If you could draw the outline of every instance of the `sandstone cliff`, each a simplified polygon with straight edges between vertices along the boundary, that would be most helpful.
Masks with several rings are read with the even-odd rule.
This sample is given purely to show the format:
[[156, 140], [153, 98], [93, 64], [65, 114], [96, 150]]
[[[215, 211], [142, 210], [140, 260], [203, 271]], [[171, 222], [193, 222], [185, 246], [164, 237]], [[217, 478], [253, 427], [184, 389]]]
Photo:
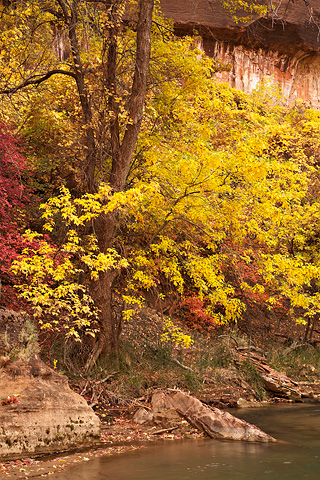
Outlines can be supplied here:
[[320, 109], [320, 2], [316, 0], [309, 0], [309, 9], [303, 0], [282, 2], [277, 14], [263, 19], [256, 18], [247, 24], [236, 24], [218, 0], [161, 0], [161, 6], [163, 14], [174, 21], [176, 32], [180, 34], [197, 34], [201, 36], [203, 50], [210, 56], [231, 67], [229, 71], [217, 74], [218, 79], [246, 92], [251, 92], [263, 78], [267, 77], [282, 87], [284, 95], [291, 104], [298, 98], [315, 108]]

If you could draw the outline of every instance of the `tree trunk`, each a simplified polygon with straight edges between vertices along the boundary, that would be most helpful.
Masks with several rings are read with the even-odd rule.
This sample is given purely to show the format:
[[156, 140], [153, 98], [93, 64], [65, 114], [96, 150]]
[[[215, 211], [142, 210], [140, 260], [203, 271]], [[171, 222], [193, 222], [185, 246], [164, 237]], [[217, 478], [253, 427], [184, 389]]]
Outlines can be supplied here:
[[[119, 345], [119, 328], [113, 311], [112, 304], [113, 282], [117, 275], [117, 271], [113, 270], [99, 273], [99, 279], [90, 281], [90, 293], [99, 312], [98, 323], [98, 333], [93, 353], [88, 365], [90, 366], [95, 363], [100, 354], [104, 354], [108, 356], [117, 356]], [[112, 247], [113, 240], [115, 232], [116, 212], [98, 217], [94, 222], [94, 230], [98, 241], [98, 245], [101, 252], [106, 253], [108, 249]]]
[[112, 288], [114, 277], [113, 272], [108, 271], [100, 274], [99, 279], [90, 285], [95, 289], [91, 293], [96, 305], [99, 305], [100, 310], [98, 320], [98, 325], [99, 331], [93, 349], [92, 353], [89, 358], [86, 367], [90, 369], [96, 362], [98, 358], [102, 355], [106, 358], [116, 357], [119, 351], [119, 326], [115, 320], [115, 317], [112, 306]]
[[[111, 27], [109, 33], [109, 49], [107, 58], [106, 83], [109, 93], [108, 107], [114, 113], [110, 125], [112, 163], [109, 182], [115, 192], [124, 190], [140, 128], [142, 122], [151, 49], [151, 31], [154, 0], [139, 0], [139, 17], [137, 27], [137, 47], [134, 73], [128, 111], [130, 121], [127, 126], [121, 143], [120, 138], [118, 120], [118, 107], [115, 99], [116, 93], [116, 72], [115, 68], [117, 47], [116, 42], [117, 28]], [[112, 309], [112, 288], [117, 272], [111, 271], [100, 274], [99, 279], [91, 282], [91, 293], [97, 307], [100, 311], [98, 320], [99, 328], [99, 334], [91, 362], [95, 362], [101, 353], [108, 352], [112, 355], [117, 355], [120, 329]], [[100, 251], [105, 254], [108, 249], [112, 247], [116, 229], [117, 211], [97, 219], [94, 223], [94, 230], [97, 238]], [[93, 159], [89, 159], [86, 168], [86, 173], [90, 172], [91, 178], [88, 178], [88, 187], [90, 191], [94, 183], [94, 169], [92, 165]]]

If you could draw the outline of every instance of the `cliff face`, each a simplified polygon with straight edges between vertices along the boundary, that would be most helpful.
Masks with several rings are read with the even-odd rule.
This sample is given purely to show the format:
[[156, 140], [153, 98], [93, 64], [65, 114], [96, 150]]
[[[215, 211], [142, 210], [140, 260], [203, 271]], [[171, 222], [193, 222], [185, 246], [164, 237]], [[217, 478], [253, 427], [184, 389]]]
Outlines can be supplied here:
[[202, 48], [210, 56], [230, 66], [230, 70], [216, 75], [218, 79], [246, 92], [251, 92], [263, 78], [270, 77], [271, 81], [280, 84], [286, 97], [290, 103], [300, 98], [315, 108], [320, 109], [320, 0], [309, 0], [309, 9], [303, 0], [286, 0], [277, 11], [277, 17], [273, 15], [263, 19], [254, 19], [248, 24], [235, 24], [228, 12], [223, 8], [218, 0], [161, 0], [161, 7], [164, 15], [174, 21], [176, 32], [180, 34], [193, 34], [198, 33], [202, 39]]

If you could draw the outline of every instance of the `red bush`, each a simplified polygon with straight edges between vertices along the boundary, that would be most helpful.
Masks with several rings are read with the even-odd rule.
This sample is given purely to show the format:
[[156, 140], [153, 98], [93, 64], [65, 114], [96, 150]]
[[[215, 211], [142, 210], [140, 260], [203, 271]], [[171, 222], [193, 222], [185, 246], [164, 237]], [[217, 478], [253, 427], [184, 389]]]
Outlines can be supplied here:
[[26, 164], [26, 160], [23, 154], [21, 140], [16, 137], [8, 126], [0, 123], [0, 246], [0, 277], [2, 286], [2, 290], [0, 300], [0, 304], [13, 308], [18, 308], [18, 301], [12, 287], [12, 280], [10, 272], [10, 267], [13, 261], [24, 247], [22, 240], [22, 234], [25, 228], [27, 220], [27, 206], [34, 202], [35, 198], [32, 193], [31, 188], [28, 187], [28, 180], [30, 172]]

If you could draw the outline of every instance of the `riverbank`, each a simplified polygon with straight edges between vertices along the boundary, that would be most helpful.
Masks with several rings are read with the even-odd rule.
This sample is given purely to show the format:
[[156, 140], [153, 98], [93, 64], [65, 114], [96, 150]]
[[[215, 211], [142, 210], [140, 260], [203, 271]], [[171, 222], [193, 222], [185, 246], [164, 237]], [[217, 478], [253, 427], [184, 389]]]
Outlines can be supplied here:
[[189, 438], [200, 438], [204, 435], [181, 419], [176, 423], [161, 417], [141, 425], [133, 422], [134, 414], [141, 408], [149, 411], [152, 394], [159, 389], [178, 389], [189, 393], [209, 406], [218, 408], [257, 407], [274, 404], [310, 401], [318, 402], [320, 397], [320, 354], [318, 349], [308, 345], [298, 345], [284, 346], [280, 344], [254, 344], [237, 332], [229, 331], [219, 335], [206, 336], [194, 335], [194, 342], [189, 349], [180, 349], [171, 344], [164, 344], [158, 339], [163, 326], [159, 318], [150, 314], [146, 320], [137, 321], [134, 327], [128, 323], [126, 334], [127, 341], [123, 343], [122, 355], [117, 364], [111, 365], [98, 364], [89, 372], [85, 371], [78, 356], [79, 351], [66, 350], [57, 358], [45, 358], [46, 362], [61, 374], [68, 376], [71, 387], [87, 401], [101, 420], [102, 432], [100, 441], [74, 453], [68, 452], [55, 457], [37, 457], [0, 463], [0, 478], [13, 479], [31, 478], [48, 475], [80, 462], [85, 462], [97, 456], [117, 455], [149, 445], [153, 442], [179, 440]]
[[242, 409], [236, 412], [237, 416], [266, 430], [280, 441], [276, 443], [249, 443], [208, 439], [159, 441], [155, 444], [150, 443], [144, 448], [121, 455], [96, 458], [66, 469], [58, 475], [52, 475], [47, 479], [72, 480], [86, 479], [104, 480], [108, 478], [115, 480], [154, 480], [192, 478], [199, 480], [232, 480], [236, 478], [240, 480], [273, 479], [301, 479], [318, 480], [320, 475], [319, 451], [320, 440], [317, 434], [320, 428], [319, 405], [310, 405], [293, 404], [289, 405], [275, 405], [257, 409]]
[[204, 434], [191, 427], [187, 422], [182, 420], [177, 428], [168, 430], [150, 426], [143, 427], [136, 424], [131, 420], [122, 416], [116, 418], [113, 424], [102, 423], [102, 431], [100, 440], [93, 445], [83, 448], [81, 451], [60, 453], [58, 456], [41, 456], [10, 461], [0, 463], [0, 479], [12, 480], [16, 480], [39, 477], [45, 477], [62, 471], [66, 468], [73, 466], [81, 462], [86, 462], [91, 459], [104, 456], [119, 455], [143, 448], [147, 445], [155, 443], [177, 440], [203, 438]]
[[[139, 425], [132, 420], [132, 407], [125, 410], [121, 408], [116, 414], [114, 408], [111, 413], [117, 416], [111, 417], [110, 411], [106, 422], [106, 416], [101, 417], [101, 439], [93, 445], [84, 447], [79, 451], [71, 451], [49, 456], [41, 456], [10, 461], [0, 463], [0, 480], [18, 480], [45, 477], [61, 472], [65, 469], [98, 457], [116, 456], [144, 448], [153, 444], [190, 439], [200, 439], [205, 437], [204, 433], [194, 428], [186, 421], [181, 419], [176, 427], [162, 428], [153, 424]], [[238, 402], [240, 407], [262, 408], [270, 405], [296, 403], [291, 400], [276, 398], [261, 402]], [[312, 401], [320, 402], [316, 399]]]

